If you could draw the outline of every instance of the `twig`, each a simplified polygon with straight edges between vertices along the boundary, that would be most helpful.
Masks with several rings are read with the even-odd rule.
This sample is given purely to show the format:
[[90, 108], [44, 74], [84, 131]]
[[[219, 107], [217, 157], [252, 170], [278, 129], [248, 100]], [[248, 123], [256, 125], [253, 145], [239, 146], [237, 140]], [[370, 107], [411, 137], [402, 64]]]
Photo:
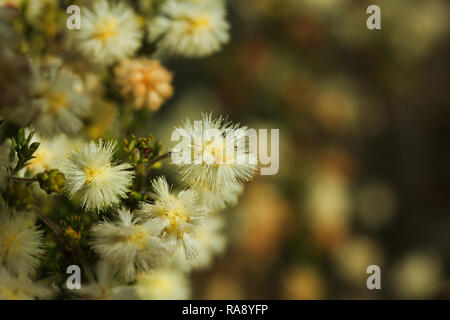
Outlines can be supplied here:
[[34, 182], [39, 180], [38, 179], [34, 177], [22, 177], [14, 176], [10, 176], [10, 179], [14, 181], [30, 182]]
[[171, 156], [171, 152], [166, 152], [168, 153], [165, 153], [157, 157], [150, 162], [149, 165], [151, 165], [151, 166], [158, 162], [167, 158]]
[[47, 217], [38, 207], [34, 206], [33, 207], [34, 211], [37, 216], [58, 236], [62, 236], [61, 237], [65, 234], [64, 233], [61, 228]]
[[147, 168], [146, 174], [148, 174], [151, 170], [154, 164], [156, 164], [158, 162], [170, 157], [171, 156], [171, 152], [167, 152], [155, 158], [150, 162], [146, 165], [148, 165], [148, 170]]
[[92, 271], [86, 260], [84, 255], [79, 245], [76, 247], [75, 254], [75, 255], [77, 259], [82, 266], [84, 270], [89, 281], [90, 282], [95, 282], [95, 279]]

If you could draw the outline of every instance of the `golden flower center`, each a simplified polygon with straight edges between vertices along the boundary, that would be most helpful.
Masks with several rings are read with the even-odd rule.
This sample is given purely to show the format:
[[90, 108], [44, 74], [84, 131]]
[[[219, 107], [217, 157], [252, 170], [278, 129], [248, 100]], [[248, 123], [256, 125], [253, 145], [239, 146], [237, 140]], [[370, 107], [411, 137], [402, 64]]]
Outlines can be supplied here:
[[167, 217], [169, 220], [169, 224], [166, 228], [167, 232], [176, 232], [178, 233], [178, 237], [181, 238], [183, 237], [183, 233], [178, 231], [179, 226], [181, 222], [189, 223], [191, 221], [190, 220], [186, 215], [181, 212], [181, 210], [172, 210], [167, 213]]
[[110, 38], [118, 35], [117, 25], [118, 25], [117, 19], [113, 18], [108, 20], [104, 20], [97, 24], [96, 31], [93, 36], [96, 39], [102, 41], [103, 45], [104, 45], [106, 41]]
[[190, 25], [190, 30], [191, 32], [195, 32], [197, 29], [204, 28], [210, 28], [212, 24], [211, 18], [207, 16], [202, 16], [198, 17], [189, 19]]
[[16, 235], [10, 235], [5, 237], [4, 242], [5, 250], [6, 254], [11, 255], [13, 255], [17, 253], [13, 250], [12, 249], [15, 244], [16, 244], [18, 239]]
[[50, 91], [43, 95], [48, 104], [48, 109], [51, 114], [57, 115], [61, 109], [66, 109], [70, 106], [69, 105], [66, 94], [65, 92], [56, 92]]
[[96, 168], [85, 166], [83, 169], [84, 172], [86, 176], [86, 184], [88, 185], [94, 182], [95, 181], [99, 182], [98, 181], [103, 179], [105, 175], [106, 170], [110, 167], [109, 166], [105, 166], [101, 168]]
[[227, 155], [225, 146], [225, 142], [221, 145], [217, 143], [210, 143], [204, 147], [203, 156], [203, 161], [204, 161], [209, 164], [216, 166], [223, 164], [233, 165], [234, 163], [234, 154], [228, 155]]
[[150, 236], [149, 232], [144, 228], [141, 226], [136, 226], [136, 230], [129, 236], [127, 240], [132, 243], [137, 245], [140, 249], [144, 249], [147, 243]]

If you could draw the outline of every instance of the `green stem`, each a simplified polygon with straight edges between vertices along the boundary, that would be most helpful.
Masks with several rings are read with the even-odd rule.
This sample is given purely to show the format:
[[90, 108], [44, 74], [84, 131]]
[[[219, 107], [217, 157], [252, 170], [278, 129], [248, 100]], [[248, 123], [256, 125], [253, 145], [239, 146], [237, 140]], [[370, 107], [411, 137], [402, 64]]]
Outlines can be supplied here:
[[64, 233], [61, 228], [45, 215], [38, 207], [34, 206], [33, 207], [34, 211], [37, 216], [54, 232], [57, 236], [62, 237], [64, 236]]
[[146, 174], [148, 174], [151, 170], [154, 164], [156, 164], [158, 162], [170, 157], [171, 156], [171, 152], [167, 152], [155, 158], [150, 162], [147, 164], [148, 168]]

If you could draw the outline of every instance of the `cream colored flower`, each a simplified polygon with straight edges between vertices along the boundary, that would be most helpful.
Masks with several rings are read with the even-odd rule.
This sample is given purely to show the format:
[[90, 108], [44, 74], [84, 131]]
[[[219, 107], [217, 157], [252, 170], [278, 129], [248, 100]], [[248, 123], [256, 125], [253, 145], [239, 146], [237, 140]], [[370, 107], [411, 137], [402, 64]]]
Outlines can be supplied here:
[[76, 45], [83, 54], [94, 62], [103, 65], [109, 65], [119, 60], [132, 55], [139, 48], [142, 34], [137, 22], [137, 18], [132, 9], [122, 2], [110, 2], [103, 0], [95, 1], [91, 9], [87, 9], [83, 12], [81, 29], [77, 30]]
[[117, 148], [117, 141], [111, 141], [105, 142], [100, 139], [97, 143], [93, 141], [84, 145], [77, 151], [73, 151], [68, 159], [63, 166], [62, 170], [66, 178], [66, 190], [71, 198], [76, 198], [81, 200], [82, 206], [89, 210], [95, 210], [100, 211], [119, 204], [122, 198], [125, 198], [134, 177], [134, 172], [131, 165], [127, 163], [117, 164], [113, 163], [113, 156]]
[[199, 195], [200, 203], [201, 204], [209, 209], [213, 213], [215, 213], [226, 208], [228, 206], [233, 206], [237, 204], [239, 196], [243, 193], [244, 188], [242, 184], [236, 183], [232, 183], [222, 186], [219, 190], [215, 190], [211, 188], [208, 184], [200, 183], [192, 185], [192, 189], [196, 191]]
[[19, 212], [11, 212], [4, 208], [0, 213], [0, 263], [13, 274], [20, 276], [25, 276], [36, 268], [39, 263], [39, 257], [44, 253], [42, 232], [35, 226], [30, 224], [30, 220], [27, 215]]
[[53, 290], [43, 281], [39, 282], [34, 282], [26, 276], [22, 276], [18, 277], [13, 275], [0, 265], [0, 300], [22, 300], [45, 299], [50, 299], [54, 294]]
[[199, 225], [203, 224], [205, 216], [208, 212], [207, 208], [198, 205], [199, 198], [197, 192], [189, 189], [182, 191], [175, 195], [170, 193], [169, 187], [164, 177], [158, 177], [151, 182], [154, 190], [156, 199], [153, 204], [143, 202], [139, 211], [140, 214], [151, 219], [154, 224], [163, 227], [163, 232], [162, 236], [170, 251], [174, 253], [177, 248], [182, 246], [187, 259], [194, 259], [198, 254], [198, 244], [195, 238], [195, 234]]
[[93, 237], [91, 244], [93, 250], [99, 254], [102, 260], [112, 266], [128, 281], [133, 281], [139, 271], [148, 271], [161, 263], [162, 260], [168, 255], [168, 251], [163, 244], [159, 237], [164, 227], [150, 220], [141, 218], [124, 209], [118, 210], [118, 220], [114, 223], [107, 221], [102, 222], [95, 225], [91, 228], [91, 233]]
[[181, 300], [188, 299], [190, 295], [189, 283], [183, 273], [170, 269], [160, 269], [147, 273], [143, 273], [138, 276], [137, 281], [134, 287], [139, 298], [145, 300]]
[[17, 107], [12, 115], [12, 120], [22, 125], [26, 125], [30, 124], [42, 137], [51, 137], [63, 133], [69, 135], [74, 135], [84, 126], [81, 117], [87, 114], [90, 104], [90, 98], [81, 91], [82, 83], [79, 78], [68, 70], [52, 64], [46, 65], [40, 65], [37, 63], [32, 63], [32, 69], [33, 73], [32, 77], [31, 100]]
[[113, 285], [112, 282], [114, 274], [114, 270], [112, 265], [105, 261], [101, 261], [97, 266], [96, 271], [97, 280], [86, 284], [81, 285], [80, 289], [75, 292], [86, 299], [95, 300], [136, 300], [137, 298], [135, 291], [133, 287], [128, 285]]
[[77, 140], [71, 139], [64, 135], [60, 135], [53, 138], [42, 138], [35, 135], [32, 140], [32, 142], [38, 142], [41, 144], [33, 155], [35, 158], [29, 161], [29, 165], [27, 167], [32, 173], [36, 174], [46, 170], [55, 169], [62, 170], [66, 158], [75, 147], [80, 145], [82, 143]]
[[215, 256], [223, 252], [226, 246], [226, 239], [223, 233], [223, 229], [225, 224], [223, 217], [219, 216], [213, 216], [206, 219], [205, 223], [198, 227], [196, 234], [196, 238], [198, 245], [198, 255], [195, 259], [187, 260], [182, 250], [178, 249], [171, 260], [169, 261], [169, 265], [173, 265], [178, 269], [185, 271], [205, 269], [211, 265]]
[[225, 18], [226, 12], [222, 1], [185, 1], [169, 0], [161, 7], [161, 14], [154, 19], [149, 24], [149, 36], [151, 41], [158, 41], [158, 45], [164, 50], [172, 54], [190, 57], [202, 57], [207, 56], [220, 50], [224, 44], [229, 41], [229, 25]]
[[172, 162], [178, 166], [183, 179], [189, 183], [196, 185], [207, 185], [211, 190], [219, 192], [228, 186], [243, 182], [250, 181], [256, 173], [257, 165], [257, 159], [256, 155], [250, 151], [246, 142], [247, 132], [247, 128], [226, 121], [221, 117], [213, 120], [211, 114], [203, 115], [201, 121], [195, 121], [193, 125], [189, 120], [186, 120], [181, 127], [176, 128], [176, 133], [182, 141], [172, 148]]

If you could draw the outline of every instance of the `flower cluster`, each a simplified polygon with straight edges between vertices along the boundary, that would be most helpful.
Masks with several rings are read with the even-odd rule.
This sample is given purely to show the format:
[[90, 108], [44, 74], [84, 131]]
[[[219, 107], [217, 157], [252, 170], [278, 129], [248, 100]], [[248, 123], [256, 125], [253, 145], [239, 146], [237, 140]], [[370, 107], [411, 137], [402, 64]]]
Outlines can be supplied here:
[[[6, 45], [0, 51], [0, 84], [3, 92], [0, 101], [0, 299], [41, 299], [58, 298], [115, 299], [185, 299], [190, 297], [189, 271], [207, 268], [226, 247], [225, 217], [218, 212], [237, 203], [244, 188], [243, 183], [251, 180], [256, 172], [255, 156], [241, 149], [247, 129], [219, 118], [214, 120], [211, 114], [203, 116], [204, 129], [217, 128], [223, 136], [235, 139], [222, 144], [203, 139], [200, 144], [190, 144], [188, 150], [202, 155], [206, 162], [191, 164], [177, 164], [179, 179], [173, 179], [163, 161], [180, 152], [176, 147], [164, 151], [164, 144], [153, 137], [153, 132], [146, 132], [147, 138], [138, 135], [139, 127], [163, 107], [174, 94], [174, 71], [165, 68], [171, 61], [160, 62], [166, 54], [170, 59], [208, 56], [218, 52], [230, 40], [224, 0], [168, 0], [150, 5], [151, 9], [138, 2], [131, 6], [129, 2], [100, 0], [87, 3], [82, 9], [81, 29], [58, 29], [58, 24], [68, 15], [56, 1], [6, 1], [7, 6], [0, 6], [0, 41]], [[72, 291], [65, 281], [66, 267], [77, 264], [82, 270], [81, 290]], [[224, 164], [216, 162], [225, 149], [237, 150], [239, 158]], [[187, 120], [176, 131], [195, 141], [199, 138]], [[42, 11], [52, 12], [41, 20]]]

